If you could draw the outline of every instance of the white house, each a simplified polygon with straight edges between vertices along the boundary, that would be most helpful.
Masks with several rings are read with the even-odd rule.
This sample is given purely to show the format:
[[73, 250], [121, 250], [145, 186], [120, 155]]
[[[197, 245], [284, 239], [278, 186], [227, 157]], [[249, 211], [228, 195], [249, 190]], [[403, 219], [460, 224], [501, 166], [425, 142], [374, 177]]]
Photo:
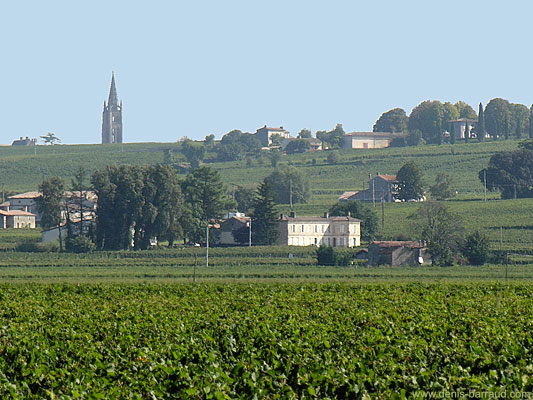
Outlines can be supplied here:
[[342, 217], [337, 216], [331, 217], [327, 214], [322, 217], [297, 217], [292, 212], [289, 217], [282, 215], [279, 221], [279, 245], [292, 246], [307, 246], [312, 245], [316, 246], [323, 245], [335, 247], [356, 247], [360, 245], [360, 220], [348, 216]]

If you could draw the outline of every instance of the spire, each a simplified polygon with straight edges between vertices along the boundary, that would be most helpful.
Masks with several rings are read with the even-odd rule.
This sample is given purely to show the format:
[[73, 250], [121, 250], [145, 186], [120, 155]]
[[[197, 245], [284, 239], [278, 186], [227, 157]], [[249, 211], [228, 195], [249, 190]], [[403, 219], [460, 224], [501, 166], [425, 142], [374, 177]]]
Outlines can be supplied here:
[[112, 77], [109, 95], [108, 102], [108, 106], [110, 107], [117, 106], [118, 104], [118, 98], [116, 90], [114, 75], [114, 70], [112, 73]]

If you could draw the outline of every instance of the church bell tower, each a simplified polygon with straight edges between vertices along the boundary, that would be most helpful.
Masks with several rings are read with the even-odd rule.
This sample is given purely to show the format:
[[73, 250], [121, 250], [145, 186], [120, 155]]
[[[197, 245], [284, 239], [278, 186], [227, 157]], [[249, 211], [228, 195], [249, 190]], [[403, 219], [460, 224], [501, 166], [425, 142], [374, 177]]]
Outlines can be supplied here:
[[115, 84], [114, 73], [113, 71], [108, 100], [107, 103], [104, 101], [102, 125], [102, 144], [111, 143], [123, 143], [122, 117], [122, 101], [118, 102], [118, 98]]

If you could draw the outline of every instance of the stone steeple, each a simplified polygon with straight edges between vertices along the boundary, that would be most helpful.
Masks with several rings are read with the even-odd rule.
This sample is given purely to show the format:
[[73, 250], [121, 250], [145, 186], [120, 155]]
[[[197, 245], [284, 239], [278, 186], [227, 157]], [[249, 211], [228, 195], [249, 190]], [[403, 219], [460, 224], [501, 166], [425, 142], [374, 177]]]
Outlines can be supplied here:
[[107, 106], [105, 100], [104, 102], [102, 126], [102, 144], [109, 143], [123, 143], [122, 122], [122, 100], [119, 104], [116, 88], [115, 80], [113, 71]]

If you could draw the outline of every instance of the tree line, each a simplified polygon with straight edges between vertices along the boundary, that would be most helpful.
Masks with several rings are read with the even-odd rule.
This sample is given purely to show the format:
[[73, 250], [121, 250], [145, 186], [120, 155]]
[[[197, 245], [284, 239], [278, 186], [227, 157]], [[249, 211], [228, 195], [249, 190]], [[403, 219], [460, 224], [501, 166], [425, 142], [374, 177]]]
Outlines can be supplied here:
[[[472, 131], [478, 140], [484, 140], [487, 135], [494, 139], [501, 138], [522, 138], [526, 136], [533, 138], [532, 110], [521, 104], [515, 104], [501, 98], [494, 98], [484, 107], [480, 102], [477, 115], [472, 107], [463, 101], [459, 101], [455, 103], [435, 101], [424, 101], [414, 107], [409, 116], [400, 108], [395, 108], [382, 114], [373, 126], [373, 132], [399, 132], [408, 134], [407, 138], [399, 140], [395, 145], [416, 145], [424, 143], [437, 144], [443, 143], [446, 132], [450, 133], [452, 129], [450, 121], [463, 118], [477, 120]], [[455, 141], [455, 135], [450, 135], [448, 140]], [[470, 139], [467, 134], [466, 140]]]

